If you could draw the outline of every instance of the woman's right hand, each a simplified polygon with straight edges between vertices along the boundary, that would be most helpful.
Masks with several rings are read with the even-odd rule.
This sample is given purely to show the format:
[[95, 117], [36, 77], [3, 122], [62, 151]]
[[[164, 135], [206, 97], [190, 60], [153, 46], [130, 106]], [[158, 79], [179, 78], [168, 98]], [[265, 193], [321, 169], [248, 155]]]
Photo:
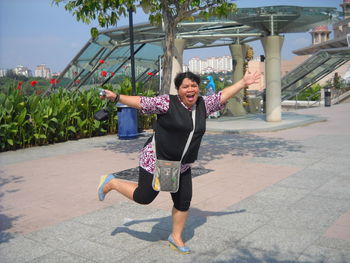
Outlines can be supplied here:
[[104, 89], [103, 92], [104, 90], [105, 94], [104, 96], [100, 96], [101, 99], [108, 99], [108, 100], [113, 102], [113, 100], [114, 102], [117, 96], [118, 95], [113, 92], [109, 90]]
[[140, 109], [141, 109], [141, 103], [140, 105], [141, 99], [141, 97], [139, 96], [131, 96], [119, 94], [117, 94], [109, 90], [105, 90], [107, 89], [103, 90], [105, 93], [105, 95], [104, 96], [100, 96], [101, 99], [107, 99], [112, 102], [114, 103], [118, 103], [126, 105], [133, 108]]

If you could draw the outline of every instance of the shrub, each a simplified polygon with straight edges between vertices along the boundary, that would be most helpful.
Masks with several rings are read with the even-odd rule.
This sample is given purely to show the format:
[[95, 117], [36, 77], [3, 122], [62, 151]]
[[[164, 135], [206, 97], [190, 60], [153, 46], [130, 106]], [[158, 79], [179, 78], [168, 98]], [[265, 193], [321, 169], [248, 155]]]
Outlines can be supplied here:
[[[112, 103], [107, 103], [99, 98], [99, 88], [94, 88], [87, 90], [72, 92], [62, 88], [56, 90], [47, 96], [45, 96], [35, 93], [26, 96], [14, 81], [13, 83], [1, 88], [7, 92], [0, 92], [0, 134], [0, 151], [4, 151], [65, 141], [103, 135], [116, 133], [117, 129], [117, 108]], [[140, 115], [139, 122], [139, 128], [144, 129], [151, 128], [156, 115]], [[109, 120], [101, 122], [94, 119], [93, 114], [105, 106], [109, 112]], [[153, 96], [155, 92], [148, 90], [142, 94], [139, 86], [138, 91], [140, 95]], [[129, 82], [125, 79], [125, 87], [118, 87], [125, 92], [129, 92]], [[108, 85], [103, 88], [113, 89], [113, 85]]]

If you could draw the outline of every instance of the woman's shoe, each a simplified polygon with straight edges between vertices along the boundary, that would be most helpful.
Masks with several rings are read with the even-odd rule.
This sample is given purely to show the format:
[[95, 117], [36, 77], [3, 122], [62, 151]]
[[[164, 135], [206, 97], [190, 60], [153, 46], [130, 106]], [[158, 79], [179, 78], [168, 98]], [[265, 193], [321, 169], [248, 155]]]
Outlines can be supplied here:
[[115, 178], [112, 174], [107, 175], [101, 176], [100, 181], [98, 188], [98, 196], [100, 201], [103, 201], [105, 199], [105, 195], [106, 195], [103, 191], [105, 185], [111, 180]]
[[189, 254], [190, 252], [190, 248], [186, 246], [177, 246], [174, 241], [171, 233], [168, 238], [169, 244], [171, 248], [182, 254]]

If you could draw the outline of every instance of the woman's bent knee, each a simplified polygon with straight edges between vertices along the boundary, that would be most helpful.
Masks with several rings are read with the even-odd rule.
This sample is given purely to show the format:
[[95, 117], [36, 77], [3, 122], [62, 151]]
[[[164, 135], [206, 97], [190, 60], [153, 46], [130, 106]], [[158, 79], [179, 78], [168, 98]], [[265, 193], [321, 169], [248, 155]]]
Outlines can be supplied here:
[[174, 204], [174, 208], [180, 211], [185, 212], [189, 210], [190, 206], [190, 202], [183, 202], [185, 203], [178, 204]]
[[146, 205], [151, 203], [156, 197], [158, 193], [159, 192], [153, 192], [141, 191], [138, 187], [134, 192], [133, 196], [133, 200], [138, 203], [141, 204]]
[[150, 204], [155, 199], [149, 200], [151, 199], [135, 199], [135, 198], [134, 196], [134, 201], [139, 204], [146, 205]]
[[144, 169], [140, 167], [139, 172], [139, 177], [138, 186], [135, 190], [133, 196], [133, 200], [138, 203], [146, 205], [149, 204], [155, 199], [159, 192], [153, 190], [152, 185], [153, 175], [148, 172]]

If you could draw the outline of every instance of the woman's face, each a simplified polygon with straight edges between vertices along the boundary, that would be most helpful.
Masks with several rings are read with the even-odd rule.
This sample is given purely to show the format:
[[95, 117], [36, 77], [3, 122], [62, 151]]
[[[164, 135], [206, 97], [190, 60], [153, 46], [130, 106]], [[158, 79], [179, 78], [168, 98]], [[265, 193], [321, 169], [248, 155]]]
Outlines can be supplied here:
[[193, 81], [188, 78], [184, 78], [184, 79], [178, 90], [178, 94], [180, 98], [180, 99], [186, 106], [190, 108], [191, 107], [195, 104], [198, 98], [199, 94], [199, 88], [198, 84], [194, 81]]

